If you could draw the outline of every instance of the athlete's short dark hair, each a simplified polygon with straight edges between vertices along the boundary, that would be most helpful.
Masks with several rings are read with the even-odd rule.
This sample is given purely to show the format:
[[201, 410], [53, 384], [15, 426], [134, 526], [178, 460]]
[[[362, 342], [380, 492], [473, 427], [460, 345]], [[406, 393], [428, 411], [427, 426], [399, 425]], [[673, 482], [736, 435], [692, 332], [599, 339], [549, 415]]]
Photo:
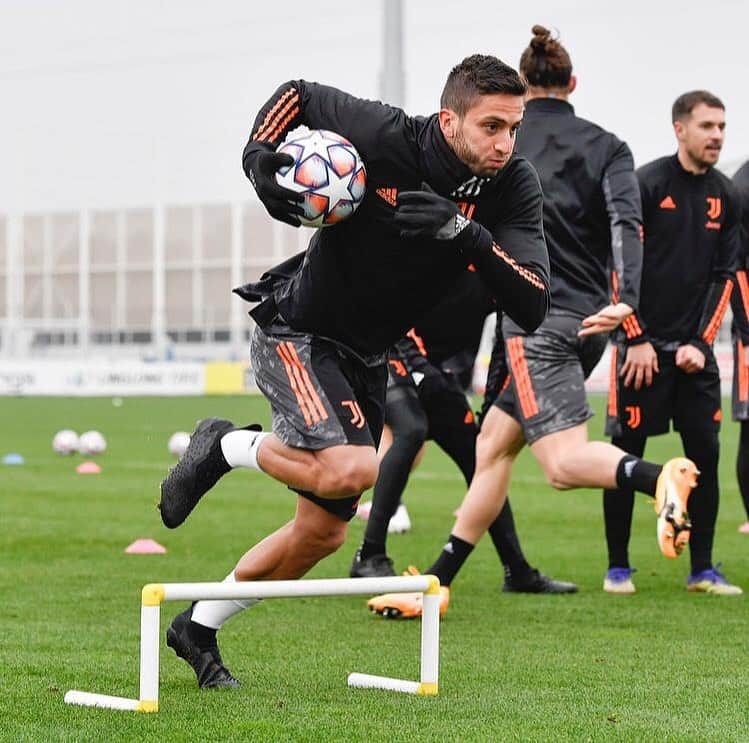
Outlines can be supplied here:
[[725, 110], [723, 102], [716, 96], [705, 90], [696, 90], [682, 94], [677, 98], [672, 107], [672, 123], [689, 117], [696, 106], [702, 103], [711, 108], [717, 108]]
[[523, 51], [520, 61], [520, 71], [530, 85], [546, 88], [566, 87], [569, 83], [572, 73], [572, 64], [571, 59], [566, 49], [550, 31], [541, 25], [533, 25], [532, 30], [533, 36], [527, 48]]
[[462, 117], [471, 107], [479, 96], [491, 94], [504, 94], [522, 96], [527, 92], [527, 87], [517, 71], [494, 56], [476, 54], [466, 58], [451, 70], [441, 95], [440, 104], [442, 108], [449, 108]]

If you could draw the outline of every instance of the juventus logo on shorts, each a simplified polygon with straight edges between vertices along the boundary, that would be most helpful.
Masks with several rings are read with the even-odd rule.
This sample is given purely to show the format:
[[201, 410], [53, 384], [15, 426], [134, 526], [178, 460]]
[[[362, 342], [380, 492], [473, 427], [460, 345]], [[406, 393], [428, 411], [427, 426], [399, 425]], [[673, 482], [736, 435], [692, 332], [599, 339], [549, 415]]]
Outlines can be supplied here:
[[639, 427], [641, 423], [641, 410], [640, 406], [626, 406], [625, 411], [628, 416], [626, 421], [626, 425], [631, 429], [635, 429]]
[[357, 401], [345, 400], [340, 403], [345, 407], [349, 408], [352, 414], [352, 417], [350, 423], [360, 430], [367, 423], [365, 418]]

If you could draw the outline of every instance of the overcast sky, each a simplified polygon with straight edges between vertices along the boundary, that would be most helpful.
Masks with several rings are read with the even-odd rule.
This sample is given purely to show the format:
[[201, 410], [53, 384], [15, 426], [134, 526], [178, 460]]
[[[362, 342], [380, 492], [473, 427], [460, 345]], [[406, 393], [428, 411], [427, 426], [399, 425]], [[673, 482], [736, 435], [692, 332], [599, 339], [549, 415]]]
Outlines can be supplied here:
[[[247, 0], [63, 0], [0, 0], [0, 212], [248, 199], [251, 190], [241, 171], [240, 156], [256, 111], [281, 81], [298, 77], [334, 84], [362, 97], [379, 97], [383, 38], [381, 2], [341, 3], [335, 1], [258, 3]], [[625, 0], [619, 4], [590, 0], [538, 0], [522, 3], [403, 0], [407, 111], [422, 114], [434, 111], [449, 67], [471, 52], [493, 53], [515, 66], [536, 22], [558, 29], [572, 57], [580, 85], [572, 100], [579, 115], [595, 120], [629, 142], [638, 164], [675, 150], [669, 110], [675, 96], [692, 88], [707, 88], [725, 100], [728, 125], [722, 164], [730, 168], [749, 156], [749, 2], [745, 0]]]

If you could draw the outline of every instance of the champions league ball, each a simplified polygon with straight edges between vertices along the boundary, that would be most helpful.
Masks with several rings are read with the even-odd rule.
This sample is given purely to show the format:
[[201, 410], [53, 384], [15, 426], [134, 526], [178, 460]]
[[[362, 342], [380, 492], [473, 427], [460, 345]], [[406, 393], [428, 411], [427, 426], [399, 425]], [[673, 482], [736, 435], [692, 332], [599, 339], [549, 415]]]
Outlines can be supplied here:
[[314, 228], [331, 226], [351, 216], [364, 198], [366, 187], [366, 170], [358, 153], [352, 144], [340, 135], [324, 130], [311, 130], [301, 127], [290, 134], [278, 148], [277, 152], [292, 155], [295, 164], [279, 169], [276, 175], [277, 182], [283, 187], [304, 194], [305, 200], [302, 206], [305, 213], [300, 218], [301, 224]]
[[57, 432], [53, 438], [52, 447], [55, 452], [61, 455], [67, 455], [75, 453], [78, 449], [79, 443], [79, 438], [75, 431], [66, 429]]
[[168, 449], [171, 454], [178, 458], [180, 458], [184, 453], [190, 441], [190, 434], [183, 431], [178, 431], [171, 436], [168, 442]]
[[105, 438], [99, 431], [91, 430], [81, 434], [78, 447], [79, 452], [84, 455], [96, 455], [101, 454], [105, 451], [107, 446]]

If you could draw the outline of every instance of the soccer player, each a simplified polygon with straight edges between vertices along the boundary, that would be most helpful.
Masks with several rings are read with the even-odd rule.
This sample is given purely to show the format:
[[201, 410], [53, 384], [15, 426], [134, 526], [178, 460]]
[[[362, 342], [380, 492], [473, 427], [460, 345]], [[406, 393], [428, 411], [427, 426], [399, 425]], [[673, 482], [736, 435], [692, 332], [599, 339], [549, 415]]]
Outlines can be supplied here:
[[[386, 548], [388, 524], [396, 512], [416, 457], [427, 439], [433, 439], [458, 465], [468, 486], [475, 470], [475, 445], [478, 428], [459, 377], [467, 368], [469, 379], [486, 316], [496, 310], [496, 303], [478, 273], [470, 266], [454, 287], [417, 327], [412, 329], [391, 351], [389, 362], [389, 377], [385, 411], [385, 422], [392, 432], [392, 443], [382, 459], [363, 541], [356, 554], [350, 572], [351, 577], [391, 576], [396, 574]], [[505, 576], [503, 587], [504, 592], [551, 593], [570, 593], [578, 590], [574, 584], [550, 579], [528, 564], [522, 551], [508, 500], [499, 516], [488, 529], [504, 568]]]
[[[642, 248], [640, 238], [640, 204], [632, 157], [627, 144], [595, 124], [577, 117], [567, 99], [577, 85], [566, 49], [543, 26], [533, 26], [533, 38], [521, 57], [520, 69], [530, 85], [526, 113], [516, 148], [536, 166], [544, 192], [544, 228], [550, 253], [552, 305], [548, 317], [535, 332], [519, 327], [512, 317], [504, 317], [503, 329], [512, 382], [497, 398], [483, 422], [477, 442], [476, 471], [445, 547], [429, 570], [447, 587], [504, 505], [514, 459], [527, 442], [550, 484], [557, 489], [602, 486], [635, 489], [656, 497], [658, 543], [665, 556], [676, 557], [686, 530], [686, 503], [696, 476], [694, 465], [684, 458], [668, 461], [663, 467], [640, 459], [606, 442], [588, 441], [587, 420], [593, 415], [585, 396], [584, 381], [603, 354], [608, 334], [631, 316], [638, 303]], [[417, 594], [391, 594], [370, 599], [369, 608], [386, 616], [419, 616], [421, 609]], [[609, 304], [609, 271], [611, 267], [614, 298]], [[450, 591], [443, 589], [442, 610], [446, 609]]]
[[[398, 108], [357, 98], [334, 88], [299, 80], [282, 84], [258, 113], [243, 155], [243, 168], [270, 215], [296, 227], [303, 212], [301, 195], [279, 186], [274, 174], [293, 159], [275, 151], [288, 132], [300, 125], [337, 132], [355, 144], [367, 167], [367, 194], [355, 214], [339, 224], [315, 232], [305, 253], [275, 268], [240, 292], [247, 298], [264, 300], [251, 312], [257, 324], [251, 343], [251, 359], [258, 385], [272, 404], [273, 432], [237, 427], [229, 420], [209, 419], [199, 424], [183, 457], [162, 483], [160, 508], [163, 522], [172, 529], [182, 523], [204, 494], [233, 467], [259, 469], [299, 493], [294, 518], [249, 550], [226, 577], [227, 582], [299, 578], [342, 544], [362, 491], [374, 485], [378, 471], [376, 449], [382, 429], [387, 373], [385, 353], [446, 294], [471, 263], [510, 317], [527, 331], [539, 326], [549, 309], [548, 256], [543, 234], [541, 189], [533, 167], [523, 158], [513, 157], [515, 134], [522, 118], [525, 85], [517, 72], [494, 57], [474, 54], [451, 70], [442, 93], [440, 112], [428, 117], [410, 117]], [[217, 647], [216, 629], [254, 601], [199, 601], [171, 621], [166, 642], [193, 667], [201, 687], [234, 686], [238, 683], [223, 663]]]
[[[740, 587], [729, 584], [711, 560], [719, 497], [718, 469], [721, 410], [720, 377], [712, 346], [731, 297], [739, 244], [739, 204], [736, 190], [728, 178], [715, 169], [724, 139], [725, 113], [721, 100], [701, 89], [680, 95], [672, 106], [672, 121], [678, 145], [676, 154], [646, 164], [636, 171], [641, 191], [645, 238], [640, 307], [624, 326], [626, 339], [612, 360], [618, 370], [610, 396], [607, 432], [613, 436], [613, 443], [634, 455], [641, 456], [649, 436], [667, 433], [671, 420], [680, 435], [686, 455], [693, 459], [700, 472], [699, 484], [689, 500], [691, 571], [686, 582], [688, 591], [725, 595], [742, 594]], [[610, 565], [604, 581], [604, 590], [613, 593], [634, 593], [628, 550], [634, 496], [630, 488], [621, 483], [604, 491], [604, 512]]]
[[749, 535], [749, 273], [749, 160], [734, 174], [733, 182], [738, 191], [742, 213], [740, 233], [741, 237], [739, 267], [736, 272], [736, 285], [731, 298], [733, 311], [732, 338], [734, 358], [732, 396], [732, 418], [740, 423], [740, 437], [736, 463], [737, 479], [748, 520], [739, 526], [739, 532]]

